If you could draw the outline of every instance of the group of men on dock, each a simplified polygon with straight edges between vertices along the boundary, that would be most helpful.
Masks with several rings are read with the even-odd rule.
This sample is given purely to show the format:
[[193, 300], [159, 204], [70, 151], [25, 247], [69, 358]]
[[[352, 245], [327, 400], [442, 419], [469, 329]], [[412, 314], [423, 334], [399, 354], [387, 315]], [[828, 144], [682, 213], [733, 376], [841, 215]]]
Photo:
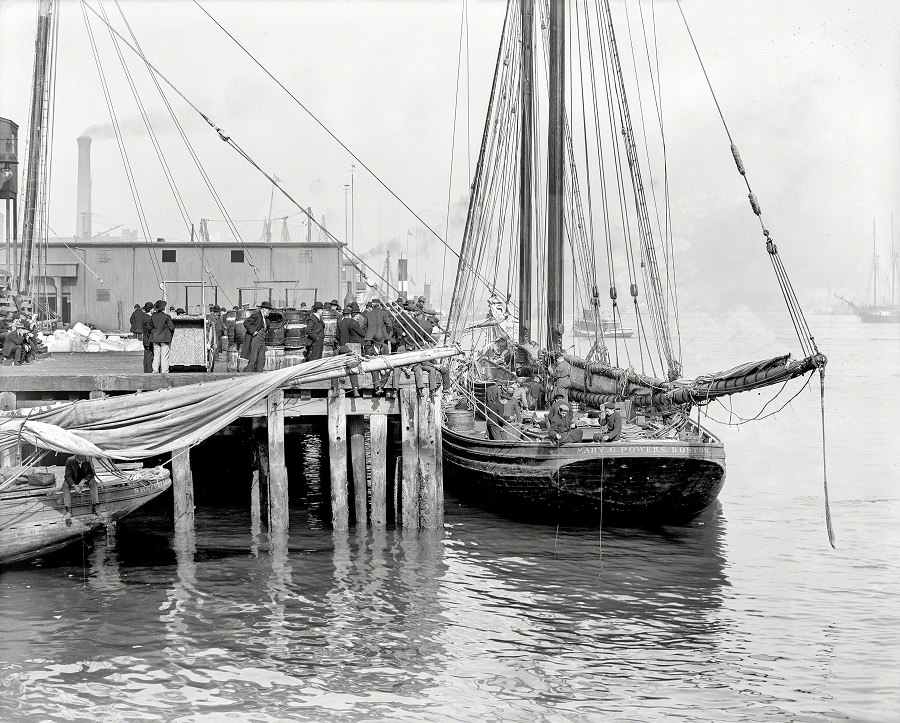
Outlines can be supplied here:
[[147, 301], [142, 307], [136, 303], [130, 319], [130, 330], [136, 339], [141, 340], [144, 348], [143, 361], [143, 373], [168, 373], [170, 350], [175, 328], [172, 318], [166, 311], [167, 304], [165, 300], [159, 300], [154, 303]]
[[2, 364], [22, 365], [31, 363], [42, 348], [36, 329], [36, 317], [8, 311], [0, 311], [0, 348], [2, 348]]

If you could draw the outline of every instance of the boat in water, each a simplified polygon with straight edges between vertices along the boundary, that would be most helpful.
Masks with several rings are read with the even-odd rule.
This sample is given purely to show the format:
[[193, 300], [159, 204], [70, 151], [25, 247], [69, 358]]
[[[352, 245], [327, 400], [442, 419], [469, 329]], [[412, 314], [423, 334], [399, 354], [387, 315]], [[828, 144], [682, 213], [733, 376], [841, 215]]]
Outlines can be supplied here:
[[162, 466], [144, 469], [137, 463], [110, 470], [97, 470], [99, 503], [93, 506], [89, 490], [71, 493], [71, 507], [67, 510], [63, 502], [64, 466], [34, 466], [21, 473], [8, 468], [0, 471], [7, 474], [6, 481], [0, 476], [0, 565], [7, 565], [39, 557], [63, 547], [97, 529], [114, 523], [164, 492], [171, 484], [170, 472]]
[[[743, 178], [800, 343], [799, 359], [784, 354], [691, 379], [683, 379], [673, 261], [677, 250], [672, 230], [660, 227], [660, 218], [670, 219], [669, 208], [659, 209], [642, 177], [650, 171], [643, 140], [654, 129], [630, 109], [610, 2], [602, 0], [592, 8], [576, 6], [577, 18], [566, 21], [567, 3], [514, 0], [507, 7], [448, 319], [448, 334], [466, 352], [452, 375], [455, 384], [446, 396], [442, 443], [446, 490], [466, 501], [517, 519], [557, 523], [646, 525], [688, 521], [715, 503], [725, 481], [726, 457], [722, 441], [690, 415], [718, 398], [785, 382], [825, 367], [826, 359], [816, 346], [749, 183], [736, 145], [730, 151]], [[621, 303], [627, 303], [635, 317], [634, 342], [620, 325], [603, 334], [602, 320], [621, 320]], [[588, 331], [596, 338], [586, 359], [572, 354], [574, 338]], [[566, 302], [583, 313], [570, 332], [563, 327]], [[567, 421], [564, 434], [548, 432], [545, 420], [555, 413]], [[513, 400], [527, 388], [527, 409], [516, 409]], [[622, 429], [601, 421], [615, 410]], [[549, 115], [536, 121], [537, 109], [547, 109]], [[648, 82], [659, 82], [651, 63]], [[609, 289], [609, 301], [600, 301], [602, 288]], [[546, 175], [535, 169], [546, 158]], [[588, 111], [580, 99], [594, 99]], [[497, 400], [505, 390], [511, 399]]]
[[582, 317], [573, 323], [573, 332], [574, 336], [590, 337], [601, 336], [609, 338], [632, 338], [635, 332], [633, 328], [622, 325], [620, 321], [612, 318], [608, 311], [598, 315], [592, 308], [585, 308], [582, 312]]
[[871, 288], [872, 300], [870, 304], [856, 303], [835, 293], [835, 297], [846, 303], [859, 320], [864, 323], [900, 323], [900, 307], [896, 300], [896, 280], [898, 272], [897, 255], [893, 243], [893, 221], [891, 232], [892, 241], [890, 271], [890, 299], [879, 298], [878, 290], [879, 270], [879, 262], [876, 244], [875, 224], [873, 219], [873, 251], [871, 269], [868, 284]]

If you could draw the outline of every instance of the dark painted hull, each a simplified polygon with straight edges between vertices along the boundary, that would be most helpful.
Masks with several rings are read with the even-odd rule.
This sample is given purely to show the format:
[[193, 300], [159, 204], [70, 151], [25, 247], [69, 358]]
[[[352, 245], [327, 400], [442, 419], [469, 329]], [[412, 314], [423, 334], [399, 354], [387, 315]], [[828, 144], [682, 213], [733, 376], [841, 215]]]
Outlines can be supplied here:
[[724, 448], [720, 441], [686, 442], [675, 440], [654, 440], [608, 443], [579, 443], [557, 446], [547, 442], [503, 442], [480, 439], [444, 427], [443, 435], [444, 484], [447, 491], [470, 503], [516, 519], [552, 523], [562, 521], [592, 525], [608, 524], [651, 525], [683, 522], [693, 518], [714, 503], [724, 483], [725, 473]]
[[0, 492], [0, 565], [23, 561], [57, 550], [97, 528], [115, 522], [165, 491], [171, 484], [170, 473], [162, 467], [125, 474], [125, 478], [109, 480], [104, 472], [100, 474], [99, 505], [96, 513], [91, 510], [90, 494], [87, 490], [81, 493], [73, 492], [71, 514], [67, 513], [63, 504], [61, 486], [57, 485], [49, 488], [14, 488]]

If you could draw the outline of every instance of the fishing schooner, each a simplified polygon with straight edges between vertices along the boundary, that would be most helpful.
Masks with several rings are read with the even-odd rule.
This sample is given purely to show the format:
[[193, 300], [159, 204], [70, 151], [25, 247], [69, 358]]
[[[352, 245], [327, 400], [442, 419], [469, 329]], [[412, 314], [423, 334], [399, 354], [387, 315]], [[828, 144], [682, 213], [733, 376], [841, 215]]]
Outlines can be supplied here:
[[873, 218], [873, 251], [871, 269], [870, 282], [872, 293], [872, 304], [858, 304], [839, 295], [834, 295], [840, 300], [845, 302], [862, 323], [900, 323], [900, 307], [896, 300], [896, 280], [898, 273], [897, 254], [893, 245], [893, 218], [891, 225], [891, 239], [892, 243], [890, 267], [890, 301], [880, 301], [878, 292], [879, 264], [876, 242], [875, 223]]
[[[443, 449], [447, 489], [463, 498], [513, 517], [556, 522], [651, 524], [689, 520], [714, 503], [725, 481], [725, 445], [690, 415], [717, 398], [784, 382], [825, 367], [826, 358], [817, 350], [734, 143], [730, 151], [743, 178], [803, 353], [797, 361], [785, 354], [693, 379], [682, 378], [674, 263], [676, 244], [668, 224], [668, 199], [657, 200], [650, 173], [646, 135], [630, 105], [609, 0], [597, 4], [511, 0], [507, 6], [448, 321], [448, 332], [465, 350], [446, 404]], [[594, 322], [592, 349], [585, 359], [570, 352], [570, 337], [563, 324], [567, 300], [571, 309], [585, 309]], [[622, 288], [635, 317], [637, 346], [603, 333], [603, 318], [621, 325]], [[498, 393], [517, 384], [530, 388], [528, 409], [508, 415], [497, 404]], [[564, 416], [565, 434], [545, 432], [549, 418]], [[603, 417], [621, 417], [621, 430], [606, 434]], [[653, 85], [658, 79], [658, 62], [645, 78]], [[602, 287], [609, 288], [609, 302], [600, 301]], [[546, 94], [537, 78], [548, 78]], [[546, 124], [537, 117], [546, 108]]]

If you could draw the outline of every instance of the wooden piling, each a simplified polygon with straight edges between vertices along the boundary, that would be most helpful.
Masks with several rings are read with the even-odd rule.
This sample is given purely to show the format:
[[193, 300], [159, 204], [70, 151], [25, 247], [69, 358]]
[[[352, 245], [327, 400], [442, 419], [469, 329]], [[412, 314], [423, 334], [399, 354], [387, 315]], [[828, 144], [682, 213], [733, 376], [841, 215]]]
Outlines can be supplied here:
[[277, 389], [268, 396], [268, 412], [267, 416], [268, 430], [269, 489], [270, 503], [270, 531], [275, 532], [283, 532], [289, 528], [288, 487], [287, 471], [285, 463], [283, 390]]
[[419, 472], [418, 405], [418, 396], [416, 388], [404, 387], [400, 389], [402, 456], [401, 523], [403, 527], [414, 529], [419, 526], [418, 476]]
[[172, 485], [174, 501], [174, 513], [176, 533], [192, 532], [194, 527], [194, 496], [192, 475], [190, 463], [190, 447], [173, 450], [171, 459], [172, 473]]
[[350, 448], [354, 490], [356, 525], [357, 529], [367, 529], [367, 481], [365, 457], [365, 418], [356, 414], [347, 418], [347, 428], [350, 441]]
[[343, 390], [330, 390], [328, 397], [328, 425], [332, 521], [334, 530], [345, 530], [349, 527], [347, 500], [347, 461], [345, 401], [345, 396]]
[[431, 529], [442, 526], [442, 500], [437, 493], [437, 446], [436, 401], [431, 400], [431, 395], [427, 387], [419, 390], [417, 397], [418, 435], [418, 468], [420, 515], [420, 528]]
[[376, 528], [385, 526], [387, 521], [386, 506], [386, 493], [387, 489], [386, 466], [387, 415], [381, 414], [372, 414], [370, 418], [371, 481], [371, 525]]
[[[0, 451], [0, 468], [15, 466], [18, 462], [18, 448], [14, 447], [6, 451]], [[14, 411], [17, 406], [16, 392], [0, 392], [0, 411]]]

